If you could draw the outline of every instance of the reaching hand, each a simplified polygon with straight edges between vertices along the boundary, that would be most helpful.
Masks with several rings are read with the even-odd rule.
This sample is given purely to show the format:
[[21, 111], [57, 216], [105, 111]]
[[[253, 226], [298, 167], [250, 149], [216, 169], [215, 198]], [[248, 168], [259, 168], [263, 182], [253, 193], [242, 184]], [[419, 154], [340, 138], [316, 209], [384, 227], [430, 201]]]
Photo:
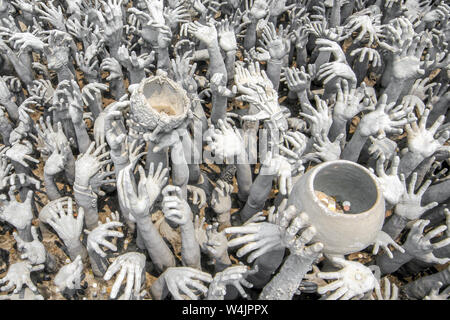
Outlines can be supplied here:
[[128, 49], [124, 44], [119, 48], [118, 52], [120, 63], [131, 72], [141, 71], [150, 66], [154, 62], [155, 58], [155, 53], [153, 50], [151, 54], [145, 53], [137, 56], [136, 51], [131, 51], [131, 56]]
[[218, 25], [217, 29], [219, 38], [219, 44], [220, 46], [225, 52], [236, 51], [237, 49], [236, 34], [239, 34], [240, 30], [235, 25], [233, 21], [229, 22], [228, 18], [223, 19]]
[[406, 185], [406, 180], [403, 174], [400, 175], [400, 178], [403, 185], [403, 194], [400, 199], [395, 208], [395, 214], [396, 214], [408, 220], [415, 220], [420, 218], [422, 214], [438, 205], [438, 202], [433, 202], [426, 205], [422, 207], [421, 205], [422, 197], [431, 183], [431, 180], [427, 180], [418, 190], [416, 194], [414, 192], [416, 188], [417, 174], [415, 171], [411, 176], [411, 180], [408, 189]]
[[335, 272], [319, 272], [318, 277], [322, 279], [336, 279], [336, 280], [324, 286], [320, 286], [318, 289], [318, 294], [323, 294], [330, 291], [334, 292], [325, 298], [328, 300], [348, 300], [355, 297], [360, 297], [365, 293], [374, 289], [378, 284], [377, 280], [370, 269], [360, 263], [351, 261], [347, 261], [341, 258], [335, 257], [332, 261], [343, 268]]
[[380, 245], [384, 250], [385, 252], [392, 260], [393, 256], [393, 255], [391, 251], [387, 245], [391, 245], [396, 249], [403, 253], [406, 251], [394, 241], [389, 235], [382, 231], [379, 231], [376, 238], [373, 243], [374, 245], [372, 253], [375, 255], [378, 253]]
[[96, 82], [95, 82], [87, 84], [83, 87], [81, 91], [83, 100], [86, 105], [87, 105], [91, 104], [88, 102], [93, 101], [95, 101], [96, 97], [95, 99], [94, 94], [101, 95], [101, 91], [105, 91], [108, 89], [108, 85]]
[[25, 262], [17, 262], [10, 265], [7, 275], [0, 280], [0, 284], [4, 284], [8, 282], [8, 284], [2, 286], [0, 290], [3, 292], [8, 292], [12, 290], [15, 285], [14, 293], [17, 293], [21, 291], [23, 286], [26, 285], [33, 291], [36, 292], [37, 288], [31, 280], [30, 276], [30, 272], [39, 271], [45, 267], [43, 265], [33, 266], [27, 261]]
[[232, 194], [233, 186], [221, 180], [217, 180], [217, 185], [214, 189], [211, 198], [211, 206], [216, 213], [216, 214], [221, 215], [219, 214], [230, 212], [231, 208], [231, 198], [230, 194]]
[[341, 120], [346, 122], [350, 120], [361, 112], [368, 111], [372, 111], [375, 109], [369, 100], [367, 92], [367, 88], [363, 82], [360, 88], [349, 88], [348, 81], [344, 79], [336, 83], [337, 90], [337, 94], [336, 101], [333, 112], [333, 118]]
[[266, 157], [260, 170], [260, 175], [272, 175], [278, 178], [278, 184], [279, 190], [282, 195], [286, 195], [289, 194], [292, 188], [292, 174], [296, 171], [301, 171], [303, 168], [301, 160], [298, 160], [298, 156], [294, 153], [283, 146], [279, 146], [281, 152], [283, 152], [289, 156], [291, 156], [291, 159], [289, 159], [284, 156], [279, 155], [275, 156], [272, 156], [272, 152], [268, 152]]
[[89, 182], [92, 177], [105, 165], [112, 162], [110, 160], [101, 160], [109, 156], [109, 151], [101, 154], [107, 144], [101, 144], [98, 148], [94, 150], [95, 146], [95, 142], [92, 142], [84, 154], [81, 154], [78, 158], [75, 163], [75, 183], [81, 186], [89, 187]]
[[168, 289], [172, 296], [176, 300], [185, 300], [181, 294], [184, 294], [192, 300], [198, 300], [198, 296], [194, 293], [193, 289], [202, 292], [205, 296], [208, 292], [208, 288], [201, 283], [201, 281], [208, 283], [210, 283], [213, 279], [210, 274], [203, 272], [193, 268], [187, 267], [170, 267], [161, 275], [164, 279]]
[[320, 67], [317, 75], [317, 79], [320, 80], [324, 79], [323, 84], [325, 85], [333, 79], [337, 77], [345, 79], [349, 81], [354, 87], [357, 81], [356, 76], [351, 67], [346, 63], [339, 62], [335, 61], [337, 62], [332, 62], [326, 63], [321, 66]]
[[250, 270], [247, 266], [241, 265], [234, 265], [236, 266], [231, 266], [221, 272], [216, 273], [210, 285], [208, 293], [215, 297], [222, 297], [226, 295], [226, 287], [230, 285], [236, 288], [242, 297], [247, 298], [248, 296], [243, 287], [250, 288], [254, 286], [244, 278], [248, 276], [257, 272], [257, 270]]
[[207, 204], [206, 199], [206, 194], [204, 190], [198, 187], [191, 185], [187, 185], [187, 191], [191, 193], [192, 195], [192, 203], [200, 208], [204, 207]]
[[122, 121], [123, 116], [121, 111], [113, 111], [107, 110], [104, 119], [104, 133], [106, 140], [108, 144], [111, 149], [112, 154], [121, 155], [125, 148], [125, 144], [127, 136], [119, 127], [118, 122]]
[[225, 263], [229, 263], [228, 250], [228, 241], [224, 231], [218, 232], [219, 223], [215, 223], [207, 227], [206, 232], [207, 241], [203, 244], [202, 249], [216, 264], [219, 262]]
[[38, 148], [39, 151], [45, 155], [51, 155], [57, 148], [60, 152], [65, 151], [72, 151], [65, 148], [70, 147], [69, 142], [67, 138], [64, 133], [61, 122], [57, 122], [57, 131], [54, 130], [52, 125], [51, 118], [48, 116], [45, 123], [42, 116], [39, 120], [40, 126], [36, 125], [35, 127], [37, 132], [40, 139], [40, 145]]
[[370, 48], [365, 47], [361, 48], [358, 48], [354, 50], [350, 53], [350, 56], [354, 56], [359, 54], [359, 62], [363, 62], [367, 56], [368, 60], [366, 61], [371, 62], [373, 68], [380, 67], [382, 66], [382, 60], [380, 55], [377, 50]]
[[[314, 227], [308, 227], [308, 217], [306, 213], [298, 213], [293, 205], [284, 210], [279, 215], [278, 224], [266, 222], [252, 223], [246, 224], [240, 227], [232, 227], [224, 229], [227, 234], [242, 234], [242, 236], [229, 241], [228, 246], [233, 247], [246, 244], [236, 252], [237, 257], [242, 257], [251, 252], [247, 259], [249, 263], [253, 262], [255, 259], [268, 252], [288, 247], [292, 254], [303, 256], [310, 256], [313, 252], [317, 253], [321, 251], [322, 245], [316, 244], [310, 247], [306, 247], [306, 244], [311, 241], [316, 232]], [[297, 233], [301, 228], [305, 228], [300, 237], [297, 237]]]
[[371, 142], [371, 144], [368, 149], [370, 155], [375, 158], [379, 158], [383, 154], [387, 160], [393, 160], [393, 158], [396, 154], [397, 144], [393, 141], [382, 134], [380, 134], [380, 135], [376, 137], [370, 136], [369, 138]]
[[53, 176], [65, 170], [68, 161], [68, 157], [71, 153], [70, 146], [67, 144], [58, 146], [58, 144], [56, 144], [52, 153], [45, 163], [44, 168], [44, 172], [46, 175]]
[[284, 31], [283, 26], [280, 26], [279, 30], [280, 31], [276, 32], [275, 27], [273, 23], [268, 23], [263, 29], [263, 33], [262, 35], [264, 47], [268, 50], [271, 58], [275, 60], [282, 60], [284, 56], [288, 55], [290, 48], [290, 41]]
[[[83, 73], [87, 78], [91, 78], [96, 79], [98, 75], [98, 67], [99, 61], [94, 57], [96, 56], [88, 56], [83, 52], [77, 52], [75, 58], [75, 60], [78, 66]], [[113, 70], [112, 63], [108, 63], [103, 64], [102, 70], [108, 71], [112, 72], [112, 68]], [[105, 60], [108, 59], [107, 57]]]
[[15, 193], [16, 187], [12, 186], [8, 193], [10, 200], [3, 200], [3, 209], [0, 213], [0, 219], [5, 221], [13, 225], [16, 229], [20, 230], [24, 230], [30, 226], [33, 218], [32, 207], [33, 191], [28, 191], [26, 200], [21, 203], [17, 201]]
[[283, 228], [275, 224], [264, 222], [259, 223], [252, 223], [237, 227], [230, 227], [225, 229], [226, 234], [240, 234], [241, 236], [233, 239], [228, 242], [228, 247], [234, 247], [243, 245], [243, 247], [237, 251], [236, 255], [240, 258], [251, 252], [247, 259], [248, 263], [252, 263], [256, 259], [266, 253], [275, 250], [283, 248], [282, 237], [284, 231]]
[[70, 263], [65, 265], [59, 270], [54, 279], [55, 284], [61, 293], [66, 289], [72, 290], [81, 288], [80, 282], [82, 277], [83, 267], [81, 256], [78, 255], [74, 261]]
[[289, 90], [297, 93], [309, 90], [311, 81], [310, 75], [305, 72], [305, 68], [303, 66], [299, 69], [295, 67], [285, 69], [285, 74], [284, 72], [285, 77], [281, 78], [280, 81], [286, 80]]
[[[128, 300], [131, 298], [132, 292], [134, 296], [139, 296], [143, 282], [145, 283], [145, 259], [146, 261], [145, 255], [135, 252], [129, 252], [117, 257], [109, 267], [104, 276], [104, 280], [109, 281], [120, 269], [120, 272], [117, 277], [111, 290], [110, 297], [114, 300], [117, 296], [120, 288], [125, 277], [127, 277], [126, 285], [124, 293], [121, 299]], [[144, 279], [141, 279], [143, 275]]]
[[300, 159], [306, 149], [308, 142], [308, 138], [302, 133], [298, 131], [288, 131], [284, 137], [285, 142], [288, 148], [294, 152], [297, 156]]
[[28, 169], [29, 165], [25, 160], [31, 161], [32, 162], [36, 164], [40, 161], [30, 156], [33, 152], [33, 148], [32, 144], [28, 141], [26, 140], [22, 140], [22, 142], [16, 142], [7, 150], [5, 155], [10, 159], [17, 162]]
[[53, 25], [60, 31], [66, 32], [66, 22], [63, 13], [62, 8], [59, 6], [55, 7], [51, 2], [48, 6], [45, 3], [41, 2], [42, 9], [38, 8], [34, 8], [35, 12], [39, 14], [40, 15], [40, 19]]
[[[399, 300], [398, 297], [398, 287], [393, 282], [392, 285], [387, 276], [383, 278], [384, 286], [383, 294], [381, 291], [381, 281], [380, 281], [378, 286], [375, 287], [375, 290], [376, 300]], [[373, 295], [372, 295], [370, 300], [374, 300]]]
[[39, 240], [36, 227], [32, 226], [31, 230], [33, 241], [29, 242], [25, 242], [15, 231], [13, 234], [15, 241], [16, 239], [18, 249], [23, 252], [20, 257], [27, 260], [33, 265], [40, 265], [46, 263], [46, 251], [44, 246]]
[[0, 190], [3, 190], [8, 186], [8, 182], [10, 178], [11, 168], [12, 170], [12, 164], [8, 163], [7, 159], [1, 155], [0, 156]]
[[317, 155], [324, 161], [332, 161], [340, 159], [340, 156], [342, 151], [341, 146], [343, 137], [344, 139], [344, 134], [342, 133], [337, 137], [334, 142], [331, 142], [326, 134], [323, 131], [322, 134], [314, 137], [314, 138], [317, 143], [318, 144], [314, 143], [313, 146], [317, 151]]
[[49, 207], [50, 215], [51, 215], [47, 222], [56, 232], [66, 246], [71, 247], [75, 244], [80, 242], [80, 236], [82, 232], [83, 228], [84, 216], [84, 210], [80, 206], [76, 218], [73, 214], [73, 203], [72, 198], [68, 198], [67, 209], [64, 209], [61, 202], [57, 202], [57, 206], [58, 212], [53, 207]]
[[337, 42], [322, 38], [318, 38], [320, 39], [317, 39], [315, 45], [320, 46], [319, 51], [320, 52], [328, 52], [332, 53], [336, 61], [337, 62], [342, 63], [346, 63], [346, 59], [345, 54], [342, 49], [340, 45]]
[[121, 66], [119, 62], [115, 59], [110, 57], [111, 58], [105, 58], [101, 64], [100, 67], [102, 71], [105, 71], [110, 73], [110, 75], [105, 79], [108, 81], [119, 79], [123, 79], [122, 67]]
[[87, 249], [90, 251], [95, 251], [99, 255], [104, 258], [108, 255], [101, 249], [100, 245], [101, 245], [115, 252], [117, 249], [116, 245], [105, 239], [108, 237], [123, 237], [124, 235], [121, 231], [109, 230], [116, 227], [121, 227], [124, 225], [118, 221], [111, 221], [107, 217], [107, 222], [102, 225], [99, 221], [99, 226], [92, 231], [86, 230], [84, 232], [88, 234], [87, 243]]
[[406, 40], [404, 45], [400, 52], [394, 54], [392, 73], [393, 72], [394, 81], [402, 81], [416, 78], [424, 75], [426, 70], [422, 69], [424, 62], [420, 60], [420, 59], [425, 48], [430, 45], [430, 41], [425, 35], [421, 36], [417, 35], [412, 40], [410, 39]]
[[381, 31], [381, 14], [372, 15], [364, 14], [354, 14], [349, 18], [346, 26], [344, 27], [348, 29], [347, 33], [351, 34], [360, 28], [359, 34], [355, 40], [355, 42], [362, 41], [365, 36], [368, 36], [369, 40], [368, 45], [371, 46], [375, 40], [376, 43], [380, 40], [378, 36]]
[[165, 20], [169, 25], [170, 29], [174, 31], [176, 30], [179, 23], [186, 23], [190, 22], [190, 15], [188, 11], [183, 5], [178, 5], [180, 6], [172, 7], [165, 7], [164, 10], [164, 16]]
[[269, 12], [269, 9], [268, 4], [266, 0], [255, 0], [250, 2], [250, 6], [249, 4], [250, 9], [248, 14], [250, 19], [255, 22], [265, 17], [266, 17]]
[[447, 226], [443, 225], [435, 228], [430, 231], [425, 235], [424, 232], [425, 227], [429, 224], [430, 220], [424, 220], [418, 219], [413, 225], [403, 246], [407, 254], [413, 257], [428, 263], [444, 264], [450, 261], [450, 258], [437, 258], [433, 253], [434, 250], [444, 247], [450, 244], [450, 238], [447, 237], [443, 240], [436, 242], [432, 243], [431, 239], [435, 237], [447, 229]]
[[37, 51], [41, 51], [42, 53], [45, 44], [44, 43], [41, 39], [36, 36], [36, 32], [32, 33], [26, 32], [22, 33], [18, 33], [13, 35], [13, 36], [8, 40], [13, 42], [14, 44], [15, 49], [19, 49], [20, 52], [25, 51], [27, 52], [32, 50]]
[[428, 295], [424, 297], [424, 300], [448, 300], [450, 296], [450, 287], [448, 287], [440, 293], [439, 292], [442, 287], [443, 287], [443, 283], [439, 281], [433, 286]]
[[406, 125], [405, 129], [407, 133], [408, 145], [409, 151], [419, 154], [424, 158], [430, 157], [449, 139], [450, 131], [444, 131], [436, 140], [434, 137], [435, 133], [444, 121], [446, 116], [441, 115], [434, 123], [429, 129], [426, 129], [426, 125], [430, 109], [426, 109], [423, 113], [419, 121], [418, 125], [416, 121]]
[[294, 3], [287, 6], [286, 4], [286, 0], [277, 1], [271, 0], [268, 1], [269, 6], [269, 10], [270, 16], [277, 17], [279, 16], [286, 11], [291, 9], [295, 7], [297, 5]]
[[153, 203], [150, 203], [145, 181], [145, 174], [144, 169], [140, 166], [138, 167], [140, 176], [139, 183], [137, 187], [134, 177], [133, 172], [134, 167], [133, 164], [129, 164], [119, 172], [117, 179], [117, 186], [118, 196], [121, 206], [131, 213], [130, 218], [135, 219], [146, 218]]
[[219, 119], [217, 124], [220, 129], [214, 129], [214, 127], [210, 127], [211, 135], [205, 139], [209, 144], [213, 153], [217, 157], [219, 161], [223, 161], [226, 159], [232, 160], [234, 156], [239, 156], [245, 152], [244, 148], [244, 141], [241, 135], [236, 127], [232, 127], [228, 122]]
[[193, 220], [192, 212], [187, 202], [183, 198], [181, 189], [178, 186], [168, 185], [163, 189], [162, 194], [163, 195], [162, 210], [166, 219], [178, 225], [185, 225], [189, 221]]
[[384, 165], [386, 161], [384, 154], [381, 154], [377, 162], [376, 168], [377, 178], [384, 197], [389, 204], [395, 205], [399, 202], [405, 190], [403, 185], [398, 174], [398, 167], [400, 162], [400, 158], [396, 155], [392, 161], [389, 171], [388, 175], [385, 170]]
[[[314, 96], [316, 103], [316, 110], [308, 104], [304, 104], [302, 107], [306, 108], [305, 112], [301, 112], [300, 115], [306, 118], [310, 124], [310, 130], [312, 136], [318, 136], [324, 132], [327, 136], [333, 121], [332, 118], [332, 112], [325, 101], [321, 99], [316, 95]], [[305, 113], [307, 109], [308, 113]]]
[[195, 36], [197, 39], [205, 43], [205, 45], [210, 46], [215, 45], [213, 44], [218, 44], [218, 36], [216, 28], [213, 23], [212, 21], [208, 22], [206, 26], [201, 24], [197, 21], [189, 23], [188, 28], [188, 32]]
[[386, 106], [387, 99], [387, 95], [383, 94], [380, 99], [379, 99], [375, 110], [362, 117], [358, 127], [362, 136], [366, 137], [379, 134], [380, 132], [389, 133], [394, 133], [399, 134], [404, 131], [400, 128], [406, 124], [415, 120], [415, 117], [404, 118], [407, 114], [402, 105], [394, 108], [395, 103], [392, 103]]

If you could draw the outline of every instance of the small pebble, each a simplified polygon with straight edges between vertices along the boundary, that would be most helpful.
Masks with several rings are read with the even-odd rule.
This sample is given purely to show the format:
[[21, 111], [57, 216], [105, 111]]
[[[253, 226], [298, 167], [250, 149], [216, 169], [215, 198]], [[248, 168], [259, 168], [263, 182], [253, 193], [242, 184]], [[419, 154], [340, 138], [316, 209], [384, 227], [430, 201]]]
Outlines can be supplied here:
[[351, 203], [348, 201], [344, 201], [343, 203], [343, 207], [344, 211], [350, 211], [351, 207]]

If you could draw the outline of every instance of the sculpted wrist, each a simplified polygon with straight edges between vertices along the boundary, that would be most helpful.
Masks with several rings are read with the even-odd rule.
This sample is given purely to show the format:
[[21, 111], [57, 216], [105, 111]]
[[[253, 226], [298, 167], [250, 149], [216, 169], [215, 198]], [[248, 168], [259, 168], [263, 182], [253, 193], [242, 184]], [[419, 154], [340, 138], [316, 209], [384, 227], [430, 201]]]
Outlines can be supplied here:
[[228, 51], [225, 51], [225, 53], [227, 57], [228, 58], [230, 59], [235, 57], [237, 51], [236, 49], [232, 49]]
[[84, 176], [77, 175], [77, 173], [75, 173], [75, 184], [79, 186], [81, 190], [83, 188], [88, 188], [89, 186], [89, 180], [91, 179], [87, 178], [83, 177]]
[[225, 227], [231, 226], [230, 219], [231, 217], [230, 212], [229, 210], [224, 212], [218, 213], [217, 218], [218, 221], [221, 226], [227, 226]]
[[223, 300], [225, 295], [226, 295], [226, 287], [217, 280], [212, 280], [214, 281], [210, 284], [208, 292], [207, 300]]
[[69, 250], [71, 252], [79, 251], [82, 246], [81, 241], [78, 239], [68, 239], [65, 244], [66, 246]]
[[65, 244], [69, 252], [70, 257], [73, 261], [79, 255], [81, 256], [82, 260], [85, 260], [87, 256], [87, 252], [85, 248], [79, 239], [72, 239], [68, 241]]
[[115, 165], [124, 165], [128, 163], [129, 161], [129, 159], [125, 152], [125, 154], [117, 155], [118, 154], [112, 151], [110, 152], [110, 156]]
[[215, 40], [208, 44], [207, 45], [208, 50], [215, 50], [219, 48], [219, 44], [216, 38]]
[[75, 181], [74, 187], [75, 199], [77, 203], [78, 204], [84, 208], [88, 208], [97, 209], [97, 196], [93, 191], [91, 187], [89, 187], [79, 186]]
[[224, 255], [216, 259], [216, 270], [219, 269], [223, 270], [227, 267], [231, 265], [232, 265], [232, 263], [228, 255], [229, 254], [224, 254]]
[[17, 229], [18, 235], [26, 242], [32, 242], [33, 240], [33, 238], [31, 232], [31, 222], [32, 221], [28, 222], [26, 226], [22, 229]]
[[282, 63], [283, 63], [283, 59], [276, 59], [272, 58], [267, 61], [271, 64], [273, 64], [281, 67]]

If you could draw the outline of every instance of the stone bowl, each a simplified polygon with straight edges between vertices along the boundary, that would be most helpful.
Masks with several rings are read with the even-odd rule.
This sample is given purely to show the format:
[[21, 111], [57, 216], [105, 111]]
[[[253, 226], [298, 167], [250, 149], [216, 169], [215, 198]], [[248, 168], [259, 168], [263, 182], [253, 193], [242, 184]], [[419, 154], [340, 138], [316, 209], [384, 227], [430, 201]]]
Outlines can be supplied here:
[[[295, 184], [289, 196], [288, 205], [294, 205], [300, 211], [308, 213], [310, 224], [316, 228], [317, 233], [313, 241], [321, 241], [324, 246], [323, 252], [329, 254], [343, 255], [363, 250], [372, 243], [382, 227], [385, 216], [385, 202], [376, 178], [369, 170], [354, 162], [343, 160], [336, 160], [323, 163], [316, 166], [303, 175]], [[333, 197], [338, 201], [351, 201], [351, 212], [336, 212], [325, 205], [317, 196], [315, 191], [319, 191]]]
[[143, 79], [131, 96], [130, 101], [130, 115], [133, 122], [137, 124], [136, 130], [143, 132], [151, 132], [160, 126], [161, 132], [169, 132], [175, 128], [179, 127], [185, 120], [190, 109], [190, 101], [185, 90], [173, 80], [163, 76], [154, 76], [149, 78]]

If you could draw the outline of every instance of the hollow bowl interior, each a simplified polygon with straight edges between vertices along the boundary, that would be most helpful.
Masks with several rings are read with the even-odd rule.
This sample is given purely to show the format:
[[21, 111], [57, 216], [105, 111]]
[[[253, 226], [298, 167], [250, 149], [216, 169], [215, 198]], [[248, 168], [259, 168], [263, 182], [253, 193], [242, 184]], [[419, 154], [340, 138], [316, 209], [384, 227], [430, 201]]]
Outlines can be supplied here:
[[345, 213], [350, 214], [358, 214], [366, 211], [373, 207], [378, 197], [378, 193], [376, 185], [371, 176], [361, 168], [347, 163], [338, 163], [340, 164], [330, 165], [325, 167], [316, 173], [313, 183], [314, 190], [323, 192], [327, 195], [335, 198], [339, 202], [349, 201], [351, 204], [351, 210]]
[[173, 86], [166, 82], [152, 81], [146, 83], [143, 87], [142, 92], [147, 102], [148, 106], [157, 112], [165, 114], [169, 116], [177, 116], [183, 114], [184, 110], [183, 99], [180, 93]]

